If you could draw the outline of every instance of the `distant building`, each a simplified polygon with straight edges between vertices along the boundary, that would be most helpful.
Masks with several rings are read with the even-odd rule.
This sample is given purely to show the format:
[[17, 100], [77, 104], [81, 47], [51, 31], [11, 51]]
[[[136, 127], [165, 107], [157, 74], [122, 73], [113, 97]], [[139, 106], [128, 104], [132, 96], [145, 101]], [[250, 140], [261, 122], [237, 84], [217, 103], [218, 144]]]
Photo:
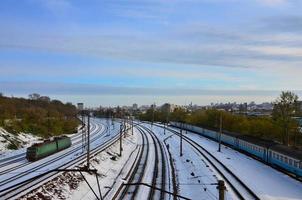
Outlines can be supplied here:
[[133, 110], [138, 110], [138, 104], [134, 103], [132, 107]]
[[78, 110], [84, 110], [84, 103], [77, 103], [77, 106]]
[[239, 107], [239, 112], [242, 113], [246, 113], [247, 111], [247, 107], [248, 109], [247, 103], [242, 103], [244, 104], [240, 104]]

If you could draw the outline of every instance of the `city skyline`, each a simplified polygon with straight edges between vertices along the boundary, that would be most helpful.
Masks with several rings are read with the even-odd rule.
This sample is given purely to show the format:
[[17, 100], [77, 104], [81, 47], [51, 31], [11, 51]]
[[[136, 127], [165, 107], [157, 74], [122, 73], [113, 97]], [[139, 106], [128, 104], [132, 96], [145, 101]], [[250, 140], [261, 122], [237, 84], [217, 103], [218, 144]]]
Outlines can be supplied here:
[[[80, 96], [72, 95], [47, 95], [42, 93], [38, 95], [49, 97], [52, 100], [59, 100], [65, 103], [71, 103], [75, 105], [79, 103], [84, 103], [85, 108], [89, 108], [127, 106], [131, 107], [134, 104], [138, 104], [138, 106], [149, 106], [153, 104], [160, 106], [167, 103], [177, 105], [183, 106], [187, 106], [191, 104], [199, 106], [211, 106], [211, 104], [222, 104], [235, 103], [240, 104], [249, 103], [253, 102], [257, 104], [268, 103], [274, 103], [280, 95], [277, 91], [271, 91], [266, 95], [259, 95], [256, 100], [253, 95], [246, 96], [242, 95], [230, 95], [223, 96], [213, 95], [205, 95], [185, 96], [185, 99], [179, 97], [184, 97], [182, 96], [172, 95], [174, 96], [160, 96], [160, 99], [158, 96], [146, 95], [140, 95], [136, 96], [132, 95], [120, 95], [116, 94], [112, 95], [88, 95], [91, 97], [87, 99], [85, 95], [78, 95]], [[10, 97], [25, 98], [29, 98], [29, 94], [19, 95], [10, 95], [1, 93], [4, 96]], [[119, 103], [121, 99], [123, 99], [123, 103]], [[262, 91], [263, 93], [267, 93], [266, 91]], [[296, 94], [300, 95], [302, 92]], [[300, 97], [298, 100], [301, 101]]]

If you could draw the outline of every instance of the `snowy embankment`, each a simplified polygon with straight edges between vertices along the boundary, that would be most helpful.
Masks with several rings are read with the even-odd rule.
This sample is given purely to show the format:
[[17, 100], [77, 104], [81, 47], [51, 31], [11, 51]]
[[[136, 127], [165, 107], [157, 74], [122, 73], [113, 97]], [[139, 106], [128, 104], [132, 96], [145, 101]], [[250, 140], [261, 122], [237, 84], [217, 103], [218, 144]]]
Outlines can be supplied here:
[[[220, 175], [216, 174], [214, 170], [207, 164], [205, 160], [201, 158], [199, 153], [187, 143], [183, 142], [183, 154], [184, 155], [180, 156], [180, 148], [179, 137], [173, 133], [169, 131], [164, 132], [163, 128], [156, 126], [151, 127], [150, 124], [144, 124], [144, 126], [149, 128], [153, 130], [156, 134], [159, 139], [164, 143], [170, 154], [175, 172], [176, 183], [178, 191], [178, 194], [191, 199], [218, 199], [218, 190], [216, 189], [216, 185], [212, 185], [217, 183], [218, 179], [221, 179]], [[232, 199], [236, 199], [235, 195], [230, 191], [226, 191], [226, 199], [230, 200]]]
[[[116, 142], [111, 146], [91, 159], [90, 165], [92, 169], [97, 169], [102, 196], [111, 199], [111, 196], [115, 194], [115, 189], [119, 187], [122, 183], [122, 179], [128, 171], [131, 166], [135, 156], [138, 152], [137, 144], [139, 139], [138, 134], [131, 135], [127, 133], [127, 137], [123, 138], [123, 156], [119, 158], [119, 141]], [[80, 173], [76, 172], [67, 172], [60, 175], [28, 194], [22, 197], [21, 199], [91, 199], [95, 199], [94, 195]], [[83, 172], [83, 174], [95, 192], [99, 195], [98, 187], [95, 175]], [[84, 162], [81, 166], [87, 165]]]
[[[220, 161], [223, 163], [247, 185], [262, 199], [267, 200], [295, 200], [302, 199], [302, 183], [286, 175], [263, 163], [248, 156], [228, 147], [222, 145], [222, 152], [217, 152], [218, 146], [217, 142], [211, 140], [197, 134], [188, 131], [185, 135], [204, 147]], [[180, 130], [176, 128], [171, 128], [178, 131]]]
[[41, 138], [38, 137], [30, 134], [29, 133], [25, 133], [13, 134], [8, 132], [4, 129], [0, 127], [0, 154], [1, 158], [12, 154], [13, 153], [25, 151], [25, 148], [32, 145], [33, 143], [41, 141]]

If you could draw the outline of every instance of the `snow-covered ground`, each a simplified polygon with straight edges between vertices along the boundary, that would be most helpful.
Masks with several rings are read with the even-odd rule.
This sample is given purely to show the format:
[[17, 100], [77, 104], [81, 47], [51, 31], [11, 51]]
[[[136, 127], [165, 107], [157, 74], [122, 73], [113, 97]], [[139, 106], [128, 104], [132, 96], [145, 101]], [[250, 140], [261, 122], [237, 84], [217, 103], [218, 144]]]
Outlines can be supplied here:
[[[187, 142], [183, 140], [183, 156], [179, 157], [180, 141], [179, 137], [170, 131], [166, 131], [161, 127], [142, 124], [153, 131], [163, 145], [165, 153], [166, 163], [166, 173], [168, 177], [166, 181], [166, 190], [173, 193], [171, 170], [174, 168], [177, 191], [179, 195], [192, 199], [218, 199], [218, 191], [215, 184], [222, 178], [208, 162]], [[223, 146], [221, 153], [217, 152], [217, 143], [194, 133], [189, 132], [185, 135], [204, 147], [223, 163], [257, 194], [261, 199], [268, 200], [295, 200], [302, 199], [302, 184], [299, 182], [256, 160], [227, 147]], [[118, 141], [91, 159], [91, 167], [97, 169], [102, 196], [109, 200], [113, 198], [117, 191], [125, 180], [125, 178], [133, 166], [135, 159], [140, 153], [142, 141], [141, 135], [136, 128], [133, 135], [129, 133], [127, 137], [123, 138], [123, 156], [119, 158], [119, 141]], [[75, 172], [73, 173], [69, 172], [50, 179], [38, 188], [22, 197], [22, 199], [96, 199], [93, 193], [79, 173]], [[105, 127], [107, 121], [93, 118], [92, 123], [95, 127], [92, 128], [94, 136], [99, 138], [91, 144], [92, 149], [104, 143], [118, 133], [120, 126], [116, 123], [114, 129], [111, 125], [110, 133]], [[149, 153], [147, 159], [147, 164], [142, 182], [151, 183], [155, 162], [155, 149], [150, 134], [146, 134], [149, 139]], [[58, 166], [60, 162], [70, 162], [78, 156], [82, 154], [81, 150], [73, 153], [43, 168], [36, 171], [37, 175], [41, 171], [51, 169]], [[85, 177], [96, 193], [99, 194], [96, 178], [93, 174], [84, 173]], [[143, 186], [137, 192], [136, 199], [147, 199], [150, 189]], [[226, 199], [238, 199], [229, 187], [227, 188], [226, 195]], [[13, 175], [0, 175], [1, 181], [8, 176], [13, 177]], [[31, 169], [35, 166], [31, 162], [31, 167], [27, 166], [23, 169]], [[166, 195], [166, 199], [173, 199], [172, 195]], [[169, 167], [171, 158], [173, 168]], [[52, 159], [51, 156], [44, 160]]]
[[[0, 127], [0, 159], [4, 157], [10, 152], [14, 154], [22, 152], [24, 152], [24, 149], [26, 149], [26, 147], [31, 146], [33, 143], [41, 141], [42, 139], [38, 137], [28, 133], [24, 133], [14, 134], [8, 132], [4, 129]], [[18, 148], [19, 151], [13, 150], [13, 148]], [[12, 148], [9, 148], [9, 146], [12, 146]]]
[[[217, 151], [218, 147], [217, 143], [213, 141], [201, 136], [194, 133], [188, 132], [186, 135], [201, 145], [213, 154], [217, 158], [223, 163], [234, 173], [241, 178], [241, 180], [251, 188], [261, 199], [268, 200], [295, 200], [302, 199], [302, 184], [298, 181], [252, 158], [230, 148], [223, 145], [222, 152]], [[180, 131], [176, 128], [172, 128], [174, 129]]]
[[[163, 128], [156, 126], [150, 126], [150, 124], [145, 124], [143, 125], [151, 129], [159, 137], [162, 142], [164, 142], [166, 147], [172, 156], [178, 190], [178, 194], [191, 199], [218, 199], [218, 190], [216, 189], [216, 185], [212, 185], [213, 183], [217, 183], [218, 179], [220, 179], [219, 175], [215, 174], [213, 170], [208, 166], [204, 160], [201, 160], [199, 154], [187, 143], [183, 142], [183, 155], [184, 156], [180, 157], [180, 150], [179, 137], [169, 131], [164, 132]], [[234, 195], [230, 192], [226, 192], [227, 199], [233, 199]], [[173, 192], [172, 190], [169, 192]]]
[[[123, 138], [123, 156], [119, 158], [119, 141], [118, 141], [108, 148], [91, 159], [91, 168], [97, 169], [102, 196], [110, 200], [115, 193], [117, 188], [122, 184], [123, 178], [129, 170], [135, 157], [138, 152], [139, 136], [136, 132], [132, 136], [129, 131], [126, 138]], [[38, 188], [29, 194], [25, 195], [20, 199], [31, 199], [40, 198], [45, 199], [49, 198], [54, 199], [97, 199], [89, 187], [82, 177], [78, 172], [67, 172], [69, 173], [64, 173]], [[83, 174], [95, 192], [99, 195], [98, 187], [95, 175], [86, 173]]]
[[[83, 155], [81, 139], [81, 134], [73, 141], [73, 145], [69, 148], [52, 155], [40, 160], [31, 163], [26, 160], [21, 160], [12, 164], [12, 165], [17, 166], [16, 168], [11, 166], [5, 167], [7, 166], [2, 167], [0, 173], [1, 182], [0, 185], [0, 190], [4, 189], [8, 187], [16, 184], [47, 171], [57, 168], [66, 164], [74, 162], [78, 158]], [[91, 132], [91, 151], [108, 141], [112, 138], [118, 133], [119, 129], [118, 123], [115, 124], [110, 133], [104, 131], [107, 130], [104, 125], [106, 121], [98, 119], [91, 119], [91, 127], [95, 127]], [[6, 170], [11, 170], [7, 173], [1, 173]]]

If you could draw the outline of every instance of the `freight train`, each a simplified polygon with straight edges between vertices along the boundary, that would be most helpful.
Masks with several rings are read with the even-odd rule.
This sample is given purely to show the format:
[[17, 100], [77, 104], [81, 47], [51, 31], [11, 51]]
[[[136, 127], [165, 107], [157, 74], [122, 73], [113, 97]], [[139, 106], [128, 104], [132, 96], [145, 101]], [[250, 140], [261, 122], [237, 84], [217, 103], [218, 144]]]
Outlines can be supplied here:
[[28, 160], [29, 161], [35, 161], [53, 154], [67, 148], [71, 146], [71, 140], [69, 137], [65, 136], [60, 136], [62, 137], [56, 137], [52, 140], [48, 140], [42, 143], [38, 143], [33, 145], [32, 146], [27, 148], [26, 157]]
[[220, 137], [218, 132], [206, 129], [188, 124], [177, 122], [169, 122], [172, 126], [193, 132], [201, 135], [216, 141], [219, 141], [219, 137], [221, 138], [221, 142], [239, 151], [249, 154], [270, 165], [291, 173], [300, 178], [302, 177], [302, 151], [300, 150], [285, 146], [278, 143], [266, 140], [256, 138], [251, 136], [235, 134], [236, 133], [223, 132]]

